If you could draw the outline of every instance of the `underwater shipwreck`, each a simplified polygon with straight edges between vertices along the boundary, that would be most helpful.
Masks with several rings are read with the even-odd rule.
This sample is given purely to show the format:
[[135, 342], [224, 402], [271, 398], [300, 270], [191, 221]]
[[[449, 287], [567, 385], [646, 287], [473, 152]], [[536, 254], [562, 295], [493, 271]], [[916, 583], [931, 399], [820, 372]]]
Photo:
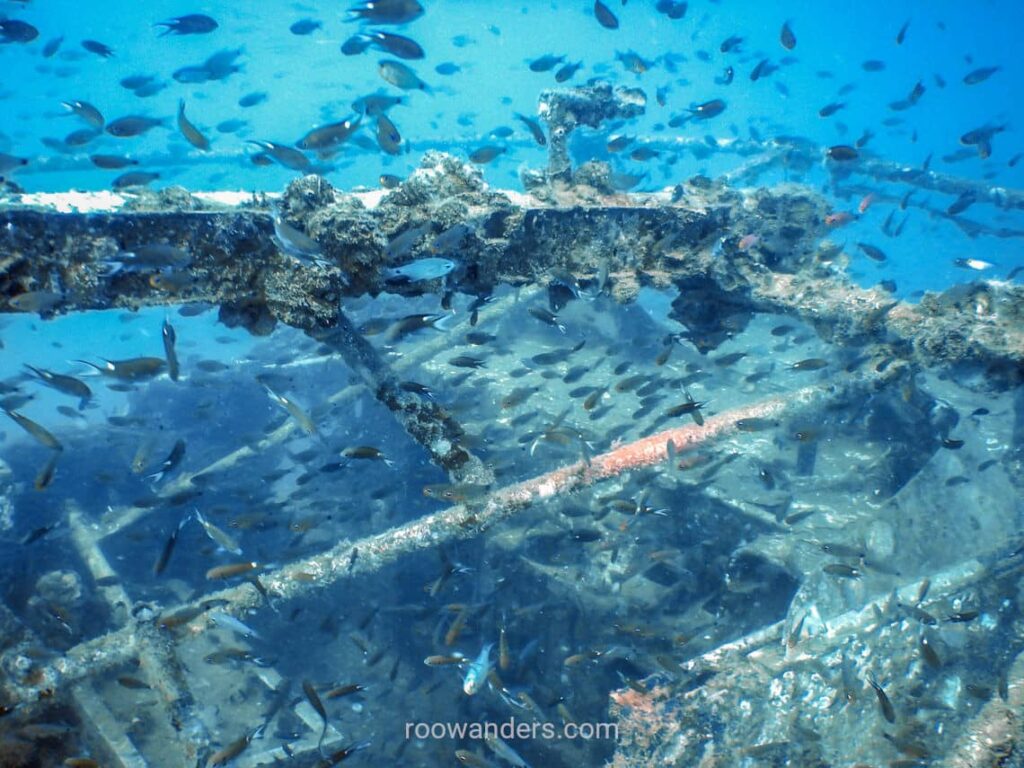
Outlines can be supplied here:
[[[857, 200], [868, 189], [924, 189], [1019, 213], [1022, 194], [869, 158], [831, 159], [825, 147], [777, 141], [735, 143], [743, 164], [722, 179], [697, 177], [659, 193], [619, 192], [603, 162], [571, 165], [571, 133], [644, 110], [636, 90], [598, 86], [544, 92], [539, 112], [550, 138], [548, 168], [523, 171], [523, 194], [488, 188], [477, 168], [437, 151], [395, 189], [342, 193], [316, 175], [297, 179], [276, 199], [256, 194], [233, 205], [179, 188], [122, 194], [104, 210], [80, 211], [10, 194], [0, 209], [0, 312], [36, 312], [41, 326], [70, 313], [195, 307], [274, 354], [200, 368], [165, 357], [158, 326], [138, 343], [151, 365], [94, 364], [128, 406], [116, 421], [22, 423], [8, 406], [0, 519], [30, 578], [0, 604], [0, 765], [52, 765], [84, 753], [103, 766], [400, 764], [404, 765], [661, 766], [1024, 765], [1024, 535], [1024, 289], [1010, 281], [981, 280], [908, 302], [849, 280], [842, 235], [825, 224], [834, 207], [821, 191], [797, 184], [758, 185], [772, 170], [825, 163], [835, 197]], [[615, 737], [491, 742], [405, 737], [408, 722], [603, 723]], [[131, 473], [131, 420], [156, 418], [150, 485]], [[403, 280], [397, 268], [443, 250], [459, 267], [441, 278]], [[153, 242], [165, 247], [153, 268], [111, 269], [119, 254]], [[175, 317], [168, 353], [194, 332], [198, 312]], [[130, 476], [84, 496], [75, 477]], [[958, 216], [965, 233], [1019, 238]], [[489, 661], [478, 690], [466, 671], [480, 654]], [[638, 306], [644, 296], [662, 301], [661, 321]], [[232, 450], [203, 449], [216, 433]]]

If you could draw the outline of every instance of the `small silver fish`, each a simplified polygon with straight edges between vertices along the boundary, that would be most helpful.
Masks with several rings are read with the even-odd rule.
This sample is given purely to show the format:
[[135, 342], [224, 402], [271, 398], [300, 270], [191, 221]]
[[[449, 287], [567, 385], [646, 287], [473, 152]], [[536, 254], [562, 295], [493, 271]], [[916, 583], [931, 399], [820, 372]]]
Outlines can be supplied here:
[[281, 251], [305, 264], [314, 264], [318, 266], [325, 266], [329, 263], [323, 260], [319, 245], [315, 240], [299, 230], [291, 226], [279, 215], [275, 215], [273, 220], [275, 234], [273, 240]]
[[225, 550], [233, 554], [238, 555], [242, 554], [242, 549], [232, 537], [214, 524], [205, 519], [198, 509], [194, 509], [194, 515], [196, 519], [203, 527], [207, 535], [212, 541]]
[[423, 6], [416, 0], [389, 0], [385, 3], [378, 0], [363, 0], [348, 10], [351, 15], [346, 21], [358, 20], [364, 23], [373, 24], [406, 24], [420, 17], [424, 12]]
[[157, 471], [147, 476], [147, 478], [152, 480], [156, 483], [160, 482], [172, 471], [179, 465], [185, 454], [186, 448], [186, 444], [184, 440], [178, 438], [167, 457], [162, 463]]
[[328, 726], [328, 717], [324, 706], [313, 684], [308, 680], [303, 680], [302, 687], [307, 699], [322, 720], [323, 724], [322, 730], [318, 744], [318, 750], [321, 750]]
[[229, 629], [241, 636], [247, 638], [253, 637], [259, 639], [260, 635], [257, 632], [235, 617], [223, 612], [215, 611], [208, 614], [208, 617], [217, 625]]
[[266, 155], [283, 166], [293, 170], [304, 171], [310, 168], [311, 163], [308, 157], [298, 150], [291, 147], [273, 142], [260, 140], [249, 140], [249, 143], [260, 147]]
[[56, 390], [81, 399], [83, 405], [92, 395], [90, 388], [83, 382], [74, 377], [55, 373], [46, 369], [38, 368], [26, 364], [25, 367], [34, 373], [42, 382]]
[[54, 452], [47, 461], [40, 469], [34, 480], [34, 486], [37, 491], [41, 491], [48, 487], [54, 476], [56, 468], [56, 464], [61, 452]]
[[177, 381], [179, 377], [180, 368], [175, 349], [176, 339], [176, 334], [173, 327], [165, 317], [162, 328], [162, 336], [169, 375], [172, 381]]
[[359, 129], [362, 119], [362, 114], [353, 118], [317, 127], [306, 133], [296, 144], [299, 149], [324, 151], [336, 148], [350, 138]]
[[983, 271], [991, 268], [995, 266], [993, 263], [979, 259], [971, 258], [958, 258], [953, 261], [955, 266], [962, 268], [978, 271]]
[[115, 257], [116, 261], [109, 262], [126, 270], [174, 267], [188, 267], [193, 261], [192, 255], [188, 250], [166, 243], [155, 242], [137, 245], [128, 250], [119, 251]]
[[280, 395], [264, 383], [263, 385], [269, 396], [272, 400], [286, 410], [309, 436], [314, 437], [319, 436], [316, 426], [312, 419], [305, 410], [298, 406], [295, 402], [284, 396]]
[[466, 695], [473, 695], [480, 691], [487, 679], [492, 667], [490, 659], [490, 653], [494, 643], [490, 643], [485, 645], [476, 659], [472, 662], [467, 670], [463, 683], [463, 690]]
[[415, 71], [406, 65], [394, 60], [380, 60], [378, 68], [378, 72], [381, 78], [387, 82], [403, 90], [429, 90], [429, 86], [419, 78]]
[[41, 444], [48, 448], [58, 451], [63, 450], [63, 446], [55, 436], [39, 424], [15, 411], [5, 409], [6, 414]]
[[528, 763], [510, 746], [496, 734], [490, 734], [485, 737], [485, 742], [498, 758], [515, 768], [529, 768]]
[[384, 253], [391, 259], [400, 259], [409, 254], [423, 236], [431, 231], [431, 225], [429, 223], [418, 226], [410, 227], [390, 239]]
[[153, 447], [153, 440], [149, 437], [145, 437], [140, 443], [134, 455], [130, 465], [131, 471], [135, 474], [143, 474], [149, 461], [149, 457]]
[[417, 282], [436, 279], [446, 276], [454, 270], [457, 265], [451, 259], [430, 257], [417, 260], [401, 266], [387, 269], [384, 274], [386, 281], [394, 283]]
[[527, 127], [536, 143], [540, 146], [545, 146], [547, 142], [544, 133], [537, 120], [523, 115], [517, 112], [514, 116]]
[[152, 118], [142, 115], [128, 115], [114, 120], [106, 125], [106, 133], [119, 138], [127, 138], [141, 135], [158, 126], [163, 126], [164, 122], [162, 118]]
[[99, 365], [83, 360], [77, 360], [95, 369], [105, 376], [122, 379], [133, 380], [155, 376], [163, 369], [165, 362], [163, 358], [147, 357], [140, 357], [123, 360], [113, 361], [104, 359], [104, 365]]
[[61, 103], [69, 112], [80, 118], [93, 128], [98, 129], [103, 129], [105, 123], [105, 119], [99, 110], [93, 105], [88, 102], [77, 100], [62, 102]]
[[185, 115], [185, 102], [183, 98], [179, 102], [177, 117], [177, 123], [179, 130], [187, 142], [201, 151], [209, 151], [210, 147], [210, 142]]
[[44, 314], [50, 311], [64, 301], [64, 294], [46, 291], [28, 291], [9, 299], [9, 304], [17, 310], [23, 312]]
[[402, 138], [398, 130], [394, 124], [385, 114], [380, 114], [376, 120], [376, 134], [378, 145], [385, 153], [392, 155], [398, 155], [401, 151]]

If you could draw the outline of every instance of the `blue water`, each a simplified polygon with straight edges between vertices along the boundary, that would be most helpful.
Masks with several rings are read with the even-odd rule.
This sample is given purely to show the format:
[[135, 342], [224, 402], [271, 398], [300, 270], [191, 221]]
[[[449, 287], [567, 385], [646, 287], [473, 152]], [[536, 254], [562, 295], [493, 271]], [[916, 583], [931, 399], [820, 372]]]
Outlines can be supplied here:
[[[708, 671], [672, 667], [765, 625], [806, 614], [806, 637], [821, 635], [831, 619], [936, 571], [991, 554], [1019, 535], [1024, 514], [1018, 485], [1024, 405], [1012, 379], [952, 368], [909, 374], [896, 386], [837, 399], [809, 416], [680, 457], [692, 467], [625, 474], [444, 548], [429, 548], [369, 574], [243, 616], [261, 635], [243, 640], [201, 619], [173, 638], [195, 698], [183, 736], [170, 732], [153, 693], [116, 682], [117, 675], [152, 677], [130, 665], [97, 675], [96, 691], [151, 765], [177, 765], [176, 747], [191, 738], [205, 756], [268, 723], [234, 766], [255, 765], [254, 754], [316, 738], [321, 724], [299, 685], [310, 678], [321, 692], [350, 681], [369, 686], [361, 696], [328, 702], [332, 748], [373, 741], [351, 764], [452, 765], [457, 747], [500, 762], [477, 741], [402, 738], [406, 722], [558, 719], [564, 706], [582, 721], [609, 721], [608, 693], [666, 680], [682, 689]], [[424, 16], [390, 31], [416, 39], [427, 58], [408, 62], [430, 88], [402, 93], [376, 72], [382, 51], [344, 57], [339, 47], [364, 26], [344, 21], [347, 3], [33, 2], [0, 6], [0, 16], [34, 24], [39, 38], [0, 46], [0, 152], [29, 161], [4, 176], [27, 193], [107, 190], [121, 170], [98, 170], [89, 154], [125, 154], [159, 175], [150, 188], [280, 192], [301, 174], [277, 164], [256, 166], [257, 140], [291, 145], [315, 126], [354, 117], [353, 100], [377, 92], [403, 96], [389, 114], [402, 136], [399, 156], [378, 149], [370, 119], [320, 171], [340, 191], [376, 189], [381, 173], [407, 177], [431, 149], [464, 159], [485, 144], [507, 149], [479, 171], [494, 188], [522, 191], [521, 171], [545, 168], [547, 157], [514, 114], [535, 116], [541, 91], [599, 80], [645, 91], [646, 114], [614, 127], [578, 130], [571, 145], [575, 165], [594, 159], [643, 178], [634, 191], [661, 192], [700, 174], [720, 178], [751, 160], [731, 148], [797, 136], [822, 149], [873, 133], [862, 157], [937, 174], [1018, 193], [1024, 188], [1024, 61], [1018, 51], [1024, 4], [1009, 2], [781, 2], [693, 0], [679, 21], [657, 12], [655, 0], [607, 0], [620, 28], [598, 25], [591, 3], [424, 0]], [[0, 599], [44, 648], [25, 664], [41, 663], [126, 624], [128, 611], [100, 597], [67, 512], [81, 510], [141, 622], [222, 588], [203, 577], [209, 567], [251, 560], [261, 573], [444, 509], [422, 489], [449, 479], [337, 355], [282, 324], [264, 339], [222, 325], [213, 306], [197, 316], [173, 306], [67, 315], [0, 316], [0, 381], [5, 404], [51, 430], [65, 445], [46, 488], [33, 488], [52, 453], [0, 413]], [[676, 292], [647, 287], [632, 305], [586, 294], [559, 311], [564, 330], [535, 319], [546, 293], [502, 285], [476, 328], [468, 324], [470, 296], [456, 295], [451, 325], [397, 340], [366, 336], [401, 378], [415, 380], [467, 430], [466, 445], [494, 473], [496, 488], [531, 478], [665, 427], [658, 414], [692, 396], [710, 418], [811, 385], [841, 384], [875, 351], [833, 347], [799, 319], [757, 315], [708, 356], [687, 343], [670, 311]], [[950, 591], [933, 610], [945, 668], [932, 674], [910, 650], [922, 629], [899, 612], [846, 646], [864, 688], [858, 704], [826, 706], [846, 657], [822, 656], [823, 674], [791, 717], [824, 736], [822, 765], [897, 760], [864, 674], [880, 676], [909, 724], [919, 697], [946, 697], [926, 721], [938, 755], [982, 700], [962, 694], [965, 683], [994, 687], [1020, 648], [1019, 607], [991, 584]], [[838, 179], [823, 154], [804, 170], [774, 168], [757, 185], [805, 184], [838, 211], [853, 212], [867, 190], [879, 198], [855, 221], [828, 234], [850, 254], [849, 276], [864, 287], [890, 280], [903, 299], [1024, 268], [1023, 215], [979, 201], [961, 216], [988, 229], [969, 238], [945, 212], [956, 196], [852, 175]], [[122, 383], [96, 375], [79, 361], [164, 355], [160, 326], [176, 328], [183, 378]], [[100, 750], [70, 709], [43, 715], [45, 723], [74, 721], [79, 732], [64, 745], [17, 735], [23, 723], [0, 713], [0, 759], [38, 748], [37, 765]], [[498, 686], [465, 696], [466, 663], [436, 668], [421, 663], [428, 654], [480, 655], [505, 627], [514, 658]], [[135, 139], [100, 134], [83, 147], [58, 146], [86, 124], [60, 107], [67, 100], [87, 100], [109, 121], [130, 114], [163, 119], [164, 124]], [[354, 324], [441, 311], [439, 292], [411, 299], [388, 295], [344, 299]], [[602, 765], [617, 748], [613, 739], [580, 746], [516, 740], [534, 766]], [[242, 644], [290, 682], [282, 715], [266, 716], [273, 696], [250, 659], [217, 665], [203, 655]], [[234, 48], [240, 70], [215, 83], [177, 83], [172, 73]], [[95, 393], [85, 408], [27, 375], [24, 364], [79, 376]], [[291, 417], [264, 391], [265, 382], [309, 413], [321, 432], [268, 440]], [[210, 34], [160, 36], [158, 22], [188, 13], [209, 14], [219, 26]], [[527, 65], [546, 53], [583, 66], [564, 86]], [[186, 142], [174, 123], [179, 99], [212, 148], [203, 153]], [[958, 138], [985, 125], [1003, 127], [985, 160]], [[672, 118], [716, 97], [727, 103], [721, 116], [670, 127]], [[195, 507], [229, 533], [244, 554], [232, 555], [190, 516]], [[718, 738], [733, 711], [708, 704], [697, 727]], [[373, 445], [388, 459], [337, 466], [341, 450]], [[165, 482], [151, 477], [179, 438], [188, 450]], [[119, 82], [148, 74], [162, 87], [140, 98]], [[826, 557], [825, 541], [866, 550], [872, 557]], [[631, 51], [649, 62], [647, 72], [627, 72], [615, 56]], [[798, 740], [766, 715], [763, 741]], [[550, 367], [531, 360], [584, 342], [567, 360]], [[524, 404], [504, 408], [502, 398], [520, 386], [535, 389]], [[471, 371], [448, 364], [453, 355], [479, 355], [484, 367]], [[153, 566], [180, 523], [173, 556], [161, 574]], [[920, 81], [925, 92], [909, 110], [890, 109]], [[606, 151], [614, 133], [638, 137], [625, 153]], [[45, 581], [56, 572], [79, 582], [80, 595]], [[642, 163], [627, 156], [646, 142], [662, 154]], [[167, 498], [167, 486], [197, 473], [184, 496]], [[303, 17], [323, 24], [306, 37], [288, 31]], [[638, 373], [654, 389], [649, 397], [622, 383]], [[252, 452], [225, 470], [209, 466], [243, 448]], [[114, 49], [109, 59], [81, 48], [89, 38]], [[884, 264], [864, 257], [858, 241], [884, 249]], [[956, 258], [992, 262], [982, 273], [953, 265]], [[998, 66], [988, 80], [967, 86], [966, 73]], [[794, 51], [779, 45], [783, 21], [796, 33]], [[779, 68], [754, 82], [750, 72], [764, 59]], [[603, 391], [594, 410], [581, 405], [590, 391]], [[727, 54], [719, 46], [734, 34], [744, 42]], [[480, 346], [467, 342], [472, 331], [494, 334]], [[43, 46], [62, 35], [56, 54], [44, 59]], [[267, 97], [253, 107], [238, 104], [253, 92]], [[978, 622], [947, 618], [977, 608]], [[834, 101], [845, 105], [829, 118], [818, 111]], [[881, 231], [892, 212], [901, 235]], [[790, 367], [822, 358], [824, 370]], [[837, 578], [822, 565], [858, 571]], [[715, 83], [731, 65], [733, 83]], [[896, 201], [913, 188], [906, 212]]]

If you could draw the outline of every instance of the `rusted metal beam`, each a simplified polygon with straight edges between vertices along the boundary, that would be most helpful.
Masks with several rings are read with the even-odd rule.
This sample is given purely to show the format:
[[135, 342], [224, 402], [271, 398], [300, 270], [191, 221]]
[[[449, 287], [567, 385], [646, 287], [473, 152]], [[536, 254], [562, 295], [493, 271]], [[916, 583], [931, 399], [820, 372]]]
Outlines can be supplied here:
[[[562, 270], [586, 281], [608, 271], [616, 299], [630, 301], [644, 284], [679, 288], [683, 293], [677, 318], [690, 329], [697, 294], [739, 312], [767, 311], [794, 315], [810, 321], [827, 340], [843, 345], [883, 344], [893, 356], [911, 357], [922, 366], [969, 360], [997, 368], [1013, 368], [1024, 352], [1024, 324], [1020, 315], [1024, 287], [989, 281], [928, 295], [917, 305], [897, 301], [878, 289], [860, 289], [843, 277], [841, 251], [820, 245], [826, 202], [810, 191], [796, 186], [741, 194], [714, 184], [691, 186], [676, 204], [659, 195], [604, 196], [577, 205], [545, 205], [488, 192], [473, 172], [450, 158], [431, 157], [431, 165], [370, 210], [356, 197], [337, 194], [315, 176], [294, 183], [282, 202], [319, 242], [328, 267], [304, 266], [277, 251], [270, 241], [270, 213], [259, 211], [54, 215], [18, 209], [0, 210], [5, 271], [0, 291], [0, 311], [15, 311], [27, 291], [54, 293], [53, 304], [42, 313], [199, 300], [221, 304], [221, 320], [266, 334], [277, 320], [328, 336], [337, 325], [341, 297], [386, 289], [407, 294], [440, 290], [437, 282], [388, 285], [382, 269], [397, 262], [387, 245], [395, 235], [433, 220], [427, 200], [439, 188], [463, 196], [461, 207], [428, 232], [435, 235], [461, 225], [468, 227], [457, 257], [464, 270], [455, 287], [462, 292], [485, 294], [498, 283], [547, 282], [551, 270]], [[119, 251], [139, 246], [141, 239], [169, 243], [192, 253], [186, 284], [170, 294], [150, 285], [151, 271], [100, 277]], [[426, 233], [422, 244], [401, 259], [430, 254]], [[755, 245], [740, 247], [746, 234], [758, 237]], [[708, 334], [710, 348], [721, 342]]]
[[493, 472], [487, 469], [480, 460], [462, 446], [463, 430], [448, 412], [433, 400], [421, 398], [402, 389], [400, 380], [371, 344], [360, 334], [344, 313], [339, 311], [334, 326], [329, 329], [309, 329], [310, 336], [341, 354], [347, 364], [362, 380], [378, 400], [392, 412], [411, 437], [426, 448], [436, 465], [449, 472], [460, 482], [487, 484], [493, 480]]
[[[415, 283], [389, 282], [383, 270], [432, 253], [432, 239], [460, 225], [468, 228], [452, 254], [463, 268], [453, 286], [463, 293], [486, 294], [501, 283], [521, 284], [541, 280], [554, 267], [593, 277], [604, 266], [612, 272], [669, 273], [663, 248], [670, 242], [679, 248], [697, 248], [730, 232], [730, 214], [740, 197], [701, 193], [697, 206], [669, 205], [656, 196], [597, 201], [590, 205], [546, 206], [526, 198], [521, 205], [502, 195], [486, 192], [477, 176], [462, 180], [477, 187], [465, 194], [459, 211], [433, 225], [436, 215], [427, 205], [410, 206], [400, 194], [416, 199], [430, 196], [432, 187], [418, 192], [416, 174], [405, 189], [398, 189], [370, 211], [357, 196], [336, 193], [316, 176], [294, 182], [281, 205], [321, 186], [324, 205], [299, 211], [292, 220], [319, 242], [324, 266], [305, 265], [280, 252], [272, 242], [272, 214], [267, 210], [136, 212], [73, 214], [0, 207], [0, 312], [37, 311], [44, 317], [88, 309], [132, 308], [190, 302], [221, 304], [221, 321], [264, 335], [277, 320], [299, 328], [333, 328], [341, 298], [385, 291], [409, 296], [438, 291], [440, 282]], [[180, 249], [181, 263], [161, 269], [159, 257], [154, 266], [113, 271], [114, 262], [130, 262], [125, 253], [153, 244]], [[396, 255], [388, 243], [414, 226], [426, 226], [417, 249]], [[441, 170], [425, 169], [421, 175], [446, 173], [453, 161], [445, 157]]]

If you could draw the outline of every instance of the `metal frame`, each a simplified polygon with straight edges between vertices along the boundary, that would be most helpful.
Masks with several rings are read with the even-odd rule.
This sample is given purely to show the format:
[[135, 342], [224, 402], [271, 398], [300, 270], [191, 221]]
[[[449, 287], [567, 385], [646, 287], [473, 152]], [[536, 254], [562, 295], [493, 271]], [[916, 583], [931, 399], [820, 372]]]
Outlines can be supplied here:
[[[807, 320], [834, 344], [867, 344], [878, 366], [842, 385], [807, 388], [785, 399], [767, 399], [708, 419], [706, 425], [673, 429], [490, 493], [480, 504], [460, 505], [358, 541], [342, 541], [319, 555], [285, 565], [262, 579], [270, 596], [285, 601], [381, 568], [415, 551], [478, 535], [532, 505], [667, 459], [669, 440], [677, 450], [734, 435], [741, 419], [790, 416], [854, 390], [881, 387], [916, 368], [966, 362], [987, 367], [996, 382], [1015, 384], [1024, 354], [1023, 291], [1018, 285], [990, 282], [950, 291], [913, 306], [893, 300], [879, 290], [858, 288], [820, 261], [826, 201], [804, 188], [737, 192], [717, 184], [685, 186], [677, 203], [660, 194], [628, 196], [585, 184], [601, 180], [600, 172], [585, 179], [568, 164], [568, 137], [575, 128], [642, 112], [636, 91], [599, 87], [543, 94], [540, 109], [552, 139], [548, 173], [533, 177], [527, 197], [489, 191], [474, 169], [436, 153], [400, 189], [379, 201], [339, 193], [315, 176], [293, 182], [279, 203], [281, 213], [320, 242], [326, 266], [301, 267], [271, 244], [272, 215], [259, 200], [249, 209], [196, 211], [194, 197], [146, 194], [133, 202], [134, 210], [92, 214], [58, 214], [16, 206], [0, 209], [0, 312], [12, 312], [11, 300], [26, 291], [59, 291], [62, 297], [48, 313], [197, 301], [218, 304], [224, 321], [261, 333], [278, 321], [294, 326], [335, 349], [406, 430], [456, 482], [489, 482], [488, 470], [457, 442], [461, 428], [445, 410], [400, 391], [395, 370], [357, 332], [339, 306], [345, 297], [385, 289], [413, 295], [420, 287], [385, 283], [389, 238], [421, 221], [437, 221], [441, 231], [463, 222], [474, 226], [459, 256], [473, 268], [460, 289], [483, 294], [499, 282], [543, 286], [554, 267], [591, 282], [604, 270], [612, 274], [615, 299], [628, 302], [643, 284], [709, 292], [747, 311], [786, 314]], [[201, 611], [175, 642], [150, 619], [129, 619], [108, 634], [81, 644], [51, 662], [32, 666], [32, 677], [13, 675], [22, 646], [5, 651], [3, 697], [27, 715], [67, 696], [122, 767], [145, 764], [130, 742], [120, 736], [108, 706], [88, 688], [90, 680], [137, 657], [146, 680], [160, 696], [167, 733], [190, 764], [210, 752], [210, 736], [198, 717], [179, 653], [209, 622]], [[720, 674], [694, 693], [677, 680], [672, 693], [611, 694], [620, 721], [633, 728], [641, 700], [662, 720], [645, 726], [646, 747], [624, 743], [613, 765], [645, 765], [652, 742], [662, 759], [680, 759], [680, 725], [672, 707], [699, 710], [741, 680], [769, 680], [812, 656], [834, 665], [847, 637], [877, 624], [885, 595], [876, 595], [864, 609], [828, 622], [828, 631], [796, 639], [800, 658], [784, 650], [789, 625], [783, 622], [684, 662], [691, 675], [713, 666]], [[1021, 743], [1022, 660], [1016, 660], [1007, 702], [992, 701], [964, 728], [962, 742], [947, 758], [947, 765], [978, 765]], [[136, 275], [105, 279], [105, 262], [137, 241], [137, 230], [192, 251], [191, 283], [175, 294], [163, 293]], [[1024, 208], [1021, 194], [875, 161], [863, 161], [855, 169], [868, 177], [954, 193], [968, 192], [1005, 210]], [[98, 544], [137, 520], [145, 511], [112, 509], [95, 524], [76, 507], [66, 511], [74, 545], [95, 579], [115, 574]], [[736, 143], [728, 151], [763, 153], [729, 176], [743, 184], [798, 157], [803, 163], [820, 157], [820, 148]], [[992, 572], [972, 560], [931, 581], [935, 601], [992, 577]], [[240, 616], [263, 602], [250, 584], [207, 595]], [[123, 612], [132, 599], [120, 585], [99, 588], [113, 612]], [[781, 241], [773, 226], [790, 216], [799, 216], [806, 230]], [[255, 452], [242, 447], [208, 466], [204, 473], [237, 465]], [[314, 735], [301, 744], [308, 760], [314, 759], [317, 716], [307, 710], [299, 713]], [[412, 369], [445, 342], [440, 339], [395, 364]], [[263, 441], [265, 447], [283, 441], [296, 427], [289, 420]], [[165, 498], [186, 489], [193, 475], [182, 475], [160, 491]], [[764, 249], [748, 251], [738, 244], [749, 233], [764, 233]], [[803, 682], [822, 690], [821, 667], [809, 663]], [[987, 230], [977, 224], [972, 231], [1016, 238], [1019, 232]], [[896, 594], [905, 601], [921, 585], [911, 582]], [[261, 678], [270, 689], [281, 676], [265, 669]], [[331, 396], [333, 402], [351, 396], [358, 388], [348, 387]], [[274, 757], [250, 752], [240, 765]], [[484, 322], [502, 310], [494, 305], [481, 311]], [[781, 268], [767, 256], [786, 250]], [[439, 209], [435, 200], [456, 202]]]

